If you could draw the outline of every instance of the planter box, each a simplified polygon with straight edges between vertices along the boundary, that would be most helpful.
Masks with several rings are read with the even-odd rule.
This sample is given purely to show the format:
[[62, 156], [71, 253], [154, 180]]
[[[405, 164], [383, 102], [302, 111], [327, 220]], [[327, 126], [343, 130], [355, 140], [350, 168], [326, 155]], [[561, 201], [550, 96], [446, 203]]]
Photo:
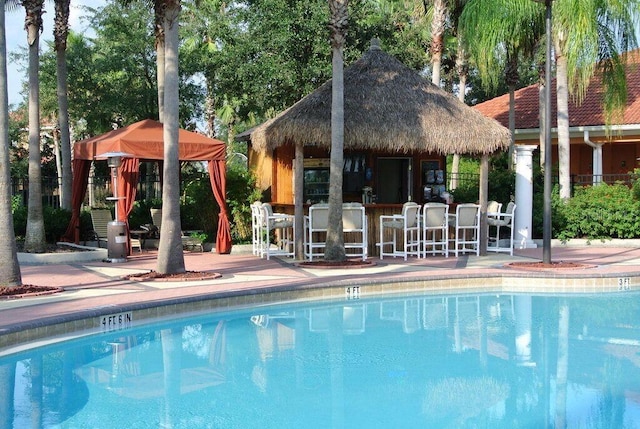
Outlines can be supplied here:
[[60, 241], [59, 246], [67, 246], [71, 248], [77, 248], [79, 251], [75, 251], [52, 253], [42, 253], [38, 254], [28, 253], [18, 253], [18, 262], [21, 264], [62, 264], [74, 262], [85, 262], [106, 259], [108, 255], [107, 248], [97, 248], [77, 245], [72, 243], [61, 243]]

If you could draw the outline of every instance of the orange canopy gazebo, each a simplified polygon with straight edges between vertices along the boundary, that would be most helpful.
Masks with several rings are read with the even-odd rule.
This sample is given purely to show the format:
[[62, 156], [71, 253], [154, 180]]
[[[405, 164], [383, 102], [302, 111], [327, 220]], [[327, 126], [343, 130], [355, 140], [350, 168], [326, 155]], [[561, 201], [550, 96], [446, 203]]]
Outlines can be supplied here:
[[[74, 143], [73, 158], [72, 217], [64, 237], [68, 241], [79, 242], [79, 228], [80, 208], [86, 192], [91, 162], [101, 155], [112, 152], [119, 152], [132, 155], [122, 159], [122, 164], [117, 170], [117, 195], [124, 197], [117, 201], [117, 211], [129, 228], [127, 219], [134, 203], [139, 174], [139, 165], [141, 160], [162, 160], [164, 155], [163, 125], [159, 122], [147, 119], [104, 134]], [[211, 184], [214, 196], [220, 208], [216, 242], [216, 253], [231, 253], [231, 237], [226, 202], [226, 146], [224, 142], [193, 132], [179, 129], [179, 160], [184, 161], [207, 161]]]

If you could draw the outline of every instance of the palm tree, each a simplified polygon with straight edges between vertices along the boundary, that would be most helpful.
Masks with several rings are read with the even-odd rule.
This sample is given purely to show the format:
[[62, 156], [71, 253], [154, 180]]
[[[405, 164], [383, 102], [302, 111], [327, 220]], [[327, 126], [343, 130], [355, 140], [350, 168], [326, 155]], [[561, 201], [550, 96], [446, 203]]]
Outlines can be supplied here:
[[21, 2], [26, 11], [25, 24], [27, 35], [29, 57], [28, 76], [29, 88], [29, 100], [28, 104], [29, 118], [29, 158], [28, 175], [29, 179], [28, 202], [28, 210], [25, 240], [25, 252], [42, 253], [45, 249], [45, 234], [42, 199], [42, 185], [40, 139], [39, 88], [39, 36], [42, 29], [42, 17], [44, 0], [22, 0]]
[[[458, 50], [456, 58], [456, 70], [459, 78], [458, 99], [463, 103], [465, 103], [465, 98], [467, 85], [468, 71], [468, 64], [467, 53], [461, 37], [458, 37]], [[451, 180], [449, 186], [451, 190], [457, 189], [460, 158], [460, 154], [454, 153], [452, 157], [451, 172]]]
[[502, 71], [508, 88], [510, 97], [509, 122], [509, 127], [512, 134], [512, 139], [509, 151], [509, 167], [513, 169], [515, 122], [515, 92], [519, 78], [518, 65], [522, 58], [532, 58], [539, 41], [544, 32], [544, 22], [540, 7], [530, 0], [469, 0], [460, 18], [460, 32], [465, 35], [471, 54], [475, 59], [483, 83], [489, 88], [496, 88], [498, 81], [497, 71]]
[[593, 75], [597, 65], [603, 73], [603, 83], [605, 87], [603, 101], [608, 122], [626, 103], [625, 60], [619, 54], [637, 46], [634, 26], [640, 18], [640, 5], [638, 0], [625, 0], [614, 2], [603, 0], [589, 0], [578, 2], [567, 0], [557, 0], [553, 6], [553, 38], [556, 60], [558, 143], [560, 197], [567, 200], [571, 196], [569, 167], [570, 155], [568, 98], [570, 93], [580, 101], [586, 93], [589, 81]]
[[[197, 65], [197, 71], [202, 73], [206, 90], [205, 95], [205, 106], [204, 110], [207, 135], [213, 139], [216, 135], [216, 129], [215, 125], [220, 109], [229, 115], [226, 119], [236, 120], [237, 113], [234, 109], [241, 106], [243, 100], [233, 98], [233, 106], [229, 105], [227, 97], [221, 97], [215, 92], [218, 86], [219, 72], [222, 61], [222, 55], [228, 44], [236, 36], [237, 26], [231, 23], [228, 11], [230, 5], [222, 3], [218, 0], [193, 0], [183, 3], [183, 15], [188, 24], [184, 26], [183, 41], [183, 48], [186, 56], [192, 58], [189, 62]], [[226, 140], [232, 144], [232, 135]]]
[[22, 284], [21, 274], [17, 256], [17, 251], [14, 234], [11, 206], [11, 184], [9, 154], [10, 143], [9, 138], [9, 119], [6, 54], [5, 11], [3, 2], [0, 12], [0, 136], [1, 140], [0, 161], [0, 217], [0, 234], [3, 238], [0, 242], [0, 286], [14, 287]]
[[442, 55], [444, 48], [444, 37], [449, 13], [448, 2], [447, 0], [433, 0], [433, 13], [431, 27], [431, 45], [430, 45], [432, 69], [432, 83], [437, 86], [440, 86], [440, 83]]
[[66, 54], [67, 46], [67, 40], [69, 29], [69, 14], [70, 0], [55, 0], [54, 39], [54, 45], [56, 53], [57, 73], [58, 121], [60, 133], [61, 157], [61, 162], [62, 168], [61, 179], [62, 185], [60, 191], [61, 195], [60, 204], [62, 208], [71, 210], [71, 193], [72, 183], [71, 160], [71, 147], [68, 104], [68, 87], [67, 83], [68, 79]]
[[179, 93], [178, 89], [179, 79], [178, 70], [179, 18], [181, 6], [180, 0], [165, 0], [163, 5], [165, 13], [164, 27], [165, 33], [165, 63], [164, 114], [164, 152], [162, 206], [163, 213], [162, 222], [163, 226], [159, 244], [157, 270], [161, 274], [185, 272], [185, 267], [181, 236], [181, 224], [179, 200], [180, 196], [179, 167], [179, 147], [178, 143], [179, 121]]
[[346, 259], [344, 244], [342, 221], [342, 199], [344, 135], [344, 64], [343, 53], [348, 20], [348, 0], [329, 0], [330, 16], [329, 26], [331, 34], [332, 60], [332, 93], [331, 126], [330, 180], [329, 199], [329, 223], [327, 234], [325, 252], [325, 259], [331, 261], [342, 261]]
[[127, 6], [136, 1], [141, 1], [149, 6], [153, 6], [154, 10], [154, 28], [155, 38], [156, 60], [156, 76], [157, 88], [158, 110], [158, 120], [163, 123], [164, 111], [165, 70], [165, 30], [164, 26], [166, 9], [166, 2], [162, 0], [118, 0], [120, 4]]
[[164, 122], [164, 102], [165, 80], [165, 30], [164, 26], [166, 7], [165, 2], [161, 0], [154, 0], [155, 39], [157, 70], [157, 74], [156, 78], [157, 82], [158, 104], [158, 113], [160, 122]]
[[[456, 68], [459, 80], [458, 99], [465, 104], [465, 99], [468, 74], [469, 70], [468, 65], [468, 55], [465, 41], [462, 34], [458, 29], [460, 17], [468, 0], [456, 0], [451, 12], [452, 21], [455, 23], [454, 28], [457, 41]], [[449, 187], [453, 190], [457, 188], [460, 159], [460, 154], [453, 154], [451, 168], [451, 180]]]
[[[624, 64], [619, 54], [637, 45], [632, 24], [640, 19], [640, 8], [637, 0], [626, 0], [618, 2], [610, 2], [603, 0], [590, 0], [578, 2], [570, 0], [554, 0], [553, 37], [556, 60], [557, 111], [560, 195], [564, 200], [570, 197], [570, 180], [569, 123], [568, 100], [570, 92], [580, 100], [586, 92], [589, 80], [594, 74], [595, 64], [599, 64], [604, 74], [603, 83], [606, 89], [603, 101], [608, 120], [626, 103], [626, 83], [624, 77]], [[529, 0], [470, 0], [461, 20], [465, 32], [474, 36], [469, 38], [472, 53], [484, 82], [494, 83], [498, 80], [493, 70], [505, 70], [507, 59], [517, 60], [521, 54], [531, 55], [543, 33], [544, 7]]]

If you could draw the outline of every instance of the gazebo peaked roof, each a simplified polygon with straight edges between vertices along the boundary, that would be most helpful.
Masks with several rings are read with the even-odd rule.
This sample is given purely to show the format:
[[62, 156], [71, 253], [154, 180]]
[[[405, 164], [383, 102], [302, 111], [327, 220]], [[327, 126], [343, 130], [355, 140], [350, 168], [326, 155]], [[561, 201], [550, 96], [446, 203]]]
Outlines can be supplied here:
[[[369, 50], [358, 60], [344, 70], [344, 149], [381, 149], [397, 152], [423, 151], [443, 154], [456, 153], [485, 154], [509, 147], [510, 132], [496, 121], [485, 116], [434, 85], [419, 74], [380, 49], [379, 44], [374, 40]], [[307, 146], [331, 147], [331, 111], [332, 83], [330, 79], [320, 87], [274, 118], [251, 130], [251, 141], [255, 151], [270, 150], [287, 143], [301, 143]]]
[[[133, 154], [137, 158], [145, 160], [160, 160], [164, 158], [163, 124], [157, 121], [146, 119], [107, 133], [74, 143], [74, 159], [94, 160], [97, 155], [109, 152], [121, 152]], [[198, 133], [179, 129], [179, 158], [183, 161], [218, 160], [224, 160], [226, 156], [226, 144], [222, 141], [208, 137]]]

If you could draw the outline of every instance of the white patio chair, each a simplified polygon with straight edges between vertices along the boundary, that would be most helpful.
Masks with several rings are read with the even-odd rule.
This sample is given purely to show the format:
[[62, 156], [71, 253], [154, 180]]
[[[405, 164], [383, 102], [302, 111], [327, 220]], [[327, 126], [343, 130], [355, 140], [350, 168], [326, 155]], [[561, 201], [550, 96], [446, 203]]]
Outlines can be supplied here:
[[305, 219], [305, 255], [307, 259], [311, 261], [315, 257], [323, 257], [326, 243], [326, 234], [328, 226], [328, 204], [324, 203], [319, 203], [309, 206], [309, 214]]
[[[514, 234], [513, 221], [515, 215], [516, 205], [514, 202], [509, 202], [505, 212], [489, 214], [487, 218], [488, 228], [488, 244], [487, 251], [494, 252], [504, 252], [513, 255], [513, 238]], [[509, 228], [509, 238], [501, 239], [500, 232], [501, 228]], [[507, 246], [503, 245], [507, 241]], [[491, 234], [493, 230], [495, 234]]]
[[262, 227], [263, 223], [262, 214], [262, 204], [259, 200], [251, 204], [252, 224], [252, 251], [253, 255], [257, 256], [261, 256], [262, 252], [262, 246], [263, 236]]
[[[380, 238], [378, 244], [380, 251], [380, 260], [385, 256], [402, 257], [406, 260], [409, 255], [420, 257], [420, 227], [419, 223], [420, 207], [416, 202], [408, 202], [403, 205], [402, 213], [394, 215], [384, 215], [380, 216]], [[399, 247], [397, 236], [400, 233], [402, 237], [402, 247]], [[385, 251], [385, 246], [391, 246], [391, 251]], [[385, 242], [385, 235], [389, 238]]]
[[449, 227], [448, 222], [448, 212], [449, 208], [447, 204], [439, 203], [427, 203], [423, 205], [422, 214], [422, 252], [424, 258], [429, 254], [442, 254], [448, 258], [448, 239], [449, 241], [448, 231]]
[[366, 260], [368, 253], [368, 241], [367, 220], [364, 206], [360, 203], [344, 203], [342, 210], [342, 218], [345, 250], [348, 257], [356, 256]]
[[460, 254], [468, 253], [472, 252], [479, 256], [479, 230], [480, 206], [476, 204], [459, 204], [456, 208], [456, 213], [451, 219], [453, 230], [453, 237], [450, 237], [450, 241], [454, 245], [449, 247], [449, 251], [454, 253], [456, 257]]
[[[284, 256], [295, 257], [295, 248], [294, 241], [295, 233], [294, 216], [280, 213], [273, 213], [272, 206], [268, 203], [262, 203], [261, 207], [263, 220], [262, 229], [264, 235], [261, 256], [266, 256], [269, 260], [271, 255], [278, 256]], [[271, 242], [272, 237], [275, 241], [275, 248]]]
[[503, 204], [496, 201], [492, 200], [488, 201], [487, 208], [487, 214], [489, 215], [500, 212]]

